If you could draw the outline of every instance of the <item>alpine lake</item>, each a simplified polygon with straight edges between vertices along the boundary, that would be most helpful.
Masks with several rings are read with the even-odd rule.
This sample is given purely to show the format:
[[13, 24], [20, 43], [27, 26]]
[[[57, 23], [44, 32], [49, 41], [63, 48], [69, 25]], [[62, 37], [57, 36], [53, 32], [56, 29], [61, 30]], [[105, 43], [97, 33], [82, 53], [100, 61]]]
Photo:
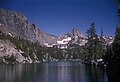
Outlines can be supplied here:
[[108, 82], [106, 74], [104, 70], [99, 67], [95, 66], [91, 66], [83, 64], [79, 61], [65, 60], [60, 60], [58, 61], [50, 61], [41, 63], [27, 64], [21, 64], [11, 65], [7, 65], [1, 64], [0, 67], [0, 82]]

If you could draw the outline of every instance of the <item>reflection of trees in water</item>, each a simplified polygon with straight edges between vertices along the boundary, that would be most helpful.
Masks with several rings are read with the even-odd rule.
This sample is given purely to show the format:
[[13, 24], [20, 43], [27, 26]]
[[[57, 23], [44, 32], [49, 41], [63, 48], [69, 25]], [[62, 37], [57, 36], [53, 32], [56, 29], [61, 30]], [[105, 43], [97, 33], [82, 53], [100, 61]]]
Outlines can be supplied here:
[[23, 69], [21, 65], [0, 65], [0, 81], [3, 82], [15, 82], [17, 76], [18, 78], [19, 81], [20, 79], [20, 78], [22, 75], [22, 71]]
[[105, 75], [105, 71], [98, 67], [94, 66], [85, 65], [85, 72], [88, 82], [107, 82], [107, 79]]
[[[20, 64], [18, 65], [0, 65], [0, 81], [3, 82], [24, 82], [25, 80], [30, 80], [26, 78], [28, 78], [32, 77], [38, 74], [39, 72], [38, 71], [38, 67], [35, 66], [38, 64], [32, 64], [34, 65], [28, 64], [23, 64], [25, 65]], [[27, 81], [29, 82], [31, 81]]]
[[95, 67], [92, 67], [87, 65], [87, 66], [83, 64], [79, 63], [81, 62], [71, 61], [66, 61], [62, 60], [64, 61], [57, 61], [59, 62], [54, 61], [48, 62], [37, 64], [27, 64], [11, 65], [0, 65], [0, 81], [3, 82], [34, 82], [32, 81], [37, 82], [107, 82], [105, 76], [104, 71], [99, 68]]

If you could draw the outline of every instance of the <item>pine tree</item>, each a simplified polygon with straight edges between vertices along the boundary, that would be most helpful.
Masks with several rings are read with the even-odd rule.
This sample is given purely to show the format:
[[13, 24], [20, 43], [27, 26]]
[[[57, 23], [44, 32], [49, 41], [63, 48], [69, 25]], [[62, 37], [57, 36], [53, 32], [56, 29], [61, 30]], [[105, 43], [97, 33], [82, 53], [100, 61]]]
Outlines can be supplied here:
[[101, 53], [100, 49], [101, 51], [101, 46], [100, 41], [96, 33], [95, 25], [94, 21], [91, 25], [90, 29], [88, 30], [87, 31], [88, 41], [86, 45], [87, 47], [87, 59], [90, 60], [96, 60], [96, 59], [101, 57]]
[[[111, 46], [107, 48], [107, 52], [105, 56], [104, 61], [106, 62], [107, 68], [106, 66], [106, 71], [108, 78], [108, 82], [120, 82], [120, 77], [119, 79], [120, 73], [120, 27], [118, 28], [116, 28], [115, 38], [114, 41]], [[117, 13], [119, 17], [120, 15], [120, 8], [118, 8], [118, 12]], [[119, 0], [119, 4], [120, 2], [120, 0]]]
[[114, 52], [114, 54], [112, 55], [114, 55], [118, 58], [120, 59], [120, 28], [116, 28], [115, 38], [113, 44], [112, 43], [112, 48]]

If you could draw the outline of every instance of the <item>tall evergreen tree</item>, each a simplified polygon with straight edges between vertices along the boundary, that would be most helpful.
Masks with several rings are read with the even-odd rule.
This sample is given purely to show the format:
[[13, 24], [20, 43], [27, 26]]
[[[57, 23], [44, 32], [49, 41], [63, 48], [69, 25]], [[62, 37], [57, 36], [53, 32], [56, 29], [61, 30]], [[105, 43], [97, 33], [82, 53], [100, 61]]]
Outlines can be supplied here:
[[91, 26], [87, 31], [88, 41], [86, 45], [87, 47], [87, 59], [90, 60], [96, 60], [96, 59], [101, 57], [101, 52], [100, 54], [101, 50], [100, 52], [101, 48], [101, 46], [100, 41], [96, 33], [95, 25], [94, 21], [91, 25]]
[[114, 55], [118, 58], [120, 58], [120, 28], [116, 28], [115, 38], [114, 41], [112, 45], [112, 48], [114, 52], [113, 56]]
[[[114, 41], [111, 46], [107, 48], [107, 52], [109, 53], [106, 53], [105, 59], [104, 59], [106, 63], [107, 67], [106, 66], [106, 71], [108, 78], [108, 82], [120, 82], [120, 77], [119, 79], [120, 73], [120, 27], [118, 28], [116, 28], [115, 37]], [[120, 15], [120, 8], [118, 8], [118, 12], [117, 13], [119, 17]], [[119, 0], [119, 4], [120, 2], [120, 0]]]
[[106, 49], [106, 45], [104, 45], [104, 40], [103, 36], [104, 38], [103, 33], [103, 29], [101, 27], [101, 31], [100, 42], [100, 52], [102, 57], [105, 56]]
[[113, 44], [112, 42], [112, 46], [111, 44], [107, 49], [107, 52], [105, 58], [104, 59], [106, 63], [107, 67], [106, 70], [108, 78], [108, 82], [120, 82], [119, 75], [120, 77], [120, 28], [116, 28], [115, 38]]
[[94, 40], [95, 42], [94, 38], [95, 39], [97, 35], [96, 36], [95, 23], [92, 23], [90, 29], [87, 30], [88, 41], [87, 44], [87, 52], [88, 56], [87, 54], [87, 59], [91, 60], [93, 55], [94, 55], [95, 49], [95, 44]]

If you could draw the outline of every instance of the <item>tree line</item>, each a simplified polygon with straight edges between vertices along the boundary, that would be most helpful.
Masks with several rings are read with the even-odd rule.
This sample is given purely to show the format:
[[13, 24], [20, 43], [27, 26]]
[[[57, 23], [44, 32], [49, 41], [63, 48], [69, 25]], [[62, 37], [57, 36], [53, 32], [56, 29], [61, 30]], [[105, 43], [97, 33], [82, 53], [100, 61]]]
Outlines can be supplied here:
[[[87, 43], [85, 45], [81, 46], [80, 46], [76, 44], [72, 44], [68, 45], [68, 48], [66, 49], [60, 49], [56, 47], [48, 47], [42, 46], [38, 43], [40, 42], [31, 42], [22, 38], [18, 37], [11, 37], [10, 35], [6, 35], [0, 31], [0, 39], [5, 40], [9, 40], [15, 45], [17, 50], [21, 50], [25, 52], [21, 54], [25, 57], [31, 56], [30, 57], [33, 61], [34, 62], [36, 60], [41, 61], [45, 60], [46, 62], [46, 60], [63, 59], [79, 59], [89, 62], [93, 61], [91, 60], [97, 61], [97, 59], [101, 59], [102, 57], [102, 59], [107, 57], [106, 54], [107, 53], [109, 49], [107, 48], [111, 48], [112, 45], [112, 53], [114, 50], [114, 52], [119, 54], [119, 49], [117, 52], [116, 48], [119, 48], [120, 33], [120, 29], [118, 28], [117, 27], [116, 32], [115, 39], [111, 46], [106, 45], [104, 44], [103, 33], [101, 29], [101, 36], [98, 36], [96, 32], [95, 25], [94, 21], [93, 23], [91, 23], [90, 27], [87, 31], [86, 34], [87, 32]], [[35, 54], [38, 57], [36, 58], [35, 59]]]

